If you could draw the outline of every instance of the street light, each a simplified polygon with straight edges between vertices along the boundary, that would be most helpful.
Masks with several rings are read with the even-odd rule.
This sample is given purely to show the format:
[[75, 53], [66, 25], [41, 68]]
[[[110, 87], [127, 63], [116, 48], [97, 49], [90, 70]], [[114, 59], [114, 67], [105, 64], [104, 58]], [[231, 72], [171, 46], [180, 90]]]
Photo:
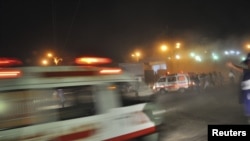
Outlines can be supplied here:
[[179, 49], [181, 45], [181, 43], [177, 42], [176, 44], [176, 48]]
[[177, 54], [175, 57], [178, 61], [181, 57], [180, 56], [180, 55]]
[[41, 61], [42, 65], [48, 65], [48, 61], [45, 59], [44, 59]]
[[141, 56], [141, 53], [140, 52], [136, 52], [131, 55], [131, 56], [137, 59], [136, 60], [138, 63]]
[[53, 56], [52, 53], [48, 53], [47, 56], [51, 58]]
[[250, 50], [250, 44], [249, 44], [246, 46], [248, 50], [249, 48]]
[[56, 64], [54, 65], [58, 65], [60, 61], [61, 62], [64, 60], [62, 58], [54, 56], [52, 53], [47, 53], [47, 57], [52, 58], [54, 63]]
[[161, 48], [162, 51], [164, 52], [168, 49], [166, 45], [162, 45]]
[[[176, 42], [174, 47], [170, 48], [164, 44], [160, 46], [160, 50], [163, 52], [169, 51], [168, 52], [169, 55], [166, 56], [168, 56], [167, 60], [169, 60], [168, 64], [172, 66], [173, 67], [168, 67], [171, 68], [174, 70], [175, 64], [174, 60], [175, 62], [175, 60], [179, 60], [181, 58], [180, 55], [176, 54], [179, 52], [176, 50], [179, 50], [181, 46], [181, 43], [180, 42]], [[171, 58], [172, 58], [174, 59], [170, 59]], [[171, 60], [173, 61], [169, 61]], [[164, 58], [165, 60], [165, 57]]]

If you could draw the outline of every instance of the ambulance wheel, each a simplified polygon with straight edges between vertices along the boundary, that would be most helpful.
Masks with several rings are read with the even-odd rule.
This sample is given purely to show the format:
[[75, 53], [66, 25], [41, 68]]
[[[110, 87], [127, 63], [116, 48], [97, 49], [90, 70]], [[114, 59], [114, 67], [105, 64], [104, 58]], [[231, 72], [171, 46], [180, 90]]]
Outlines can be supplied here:
[[165, 94], [167, 92], [163, 89], [160, 89], [159, 94]]

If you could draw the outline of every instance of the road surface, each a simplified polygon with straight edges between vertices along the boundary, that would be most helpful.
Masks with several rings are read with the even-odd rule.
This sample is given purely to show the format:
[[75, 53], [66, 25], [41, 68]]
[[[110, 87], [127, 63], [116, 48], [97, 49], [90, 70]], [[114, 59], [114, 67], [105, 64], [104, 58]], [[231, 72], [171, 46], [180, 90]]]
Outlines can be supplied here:
[[178, 93], [174, 93], [162, 95], [161, 94], [158, 98], [167, 112], [165, 116], [165, 125], [162, 130], [161, 141], [207, 141], [207, 124], [248, 124], [244, 114], [242, 106], [239, 101], [239, 93], [237, 85], [227, 86], [216, 88], [210, 88], [209, 90], [198, 93], [191, 92], [183, 94]]

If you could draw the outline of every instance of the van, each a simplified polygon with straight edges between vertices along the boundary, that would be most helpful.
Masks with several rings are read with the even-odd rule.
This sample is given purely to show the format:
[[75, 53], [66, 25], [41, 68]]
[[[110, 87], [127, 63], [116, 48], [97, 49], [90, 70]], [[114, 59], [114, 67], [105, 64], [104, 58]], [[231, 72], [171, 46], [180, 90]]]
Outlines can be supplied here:
[[160, 77], [156, 83], [154, 84], [153, 88], [154, 92], [160, 93], [173, 92], [177, 92], [184, 93], [184, 92], [192, 87], [192, 83], [190, 78], [188, 74], [184, 73], [179, 73], [175, 74], [171, 74], [164, 76]]

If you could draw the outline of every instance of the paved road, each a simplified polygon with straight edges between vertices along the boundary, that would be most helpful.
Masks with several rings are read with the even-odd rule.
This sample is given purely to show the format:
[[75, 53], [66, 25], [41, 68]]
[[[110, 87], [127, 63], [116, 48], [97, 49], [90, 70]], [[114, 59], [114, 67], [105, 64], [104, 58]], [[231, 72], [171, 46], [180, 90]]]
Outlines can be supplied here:
[[221, 88], [214, 88], [202, 93], [193, 93], [180, 94], [176, 93], [161, 95], [159, 98], [164, 107], [167, 111], [165, 119], [166, 124], [162, 133], [161, 141], [207, 141], [207, 124], [247, 124], [242, 107], [243, 106], [239, 103], [238, 90], [236, 85], [234, 86], [225, 86]]

